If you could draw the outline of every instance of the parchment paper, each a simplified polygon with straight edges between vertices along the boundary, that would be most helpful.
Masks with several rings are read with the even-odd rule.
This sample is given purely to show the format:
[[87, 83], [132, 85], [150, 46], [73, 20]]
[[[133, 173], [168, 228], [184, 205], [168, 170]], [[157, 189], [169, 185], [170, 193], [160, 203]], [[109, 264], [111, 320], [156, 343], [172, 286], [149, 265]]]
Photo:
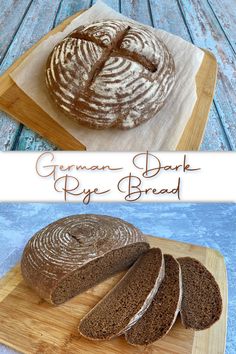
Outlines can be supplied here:
[[150, 150], [154, 151], [163, 150], [175, 150], [192, 112], [197, 98], [196, 91], [195, 77], [200, 67], [204, 54], [201, 50], [190, 43], [178, 37], [168, 33], [162, 30], [154, 29], [148, 26], [158, 37], [162, 39], [167, 46], [174, 57], [176, 68], [176, 83], [165, 105], [156, 117], [134, 129], [124, 131], [116, 129], [101, 130], [93, 130], [80, 125], [64, 115], [54, 104], [48, 94], [45, 82], [45, 65], [47, 58], [55, 45], [59, 42], [69, 33], [82, 24], [88, 24], [97, 20], [110, 19], [128, 19], [106, 5], [102, 1], [98, 1], [95, 5], [72, 21], [63, 31], [51, 36], [40, 44], [21, 64], [19, 67], [12, 72], [11, 76], [15, 83], [45, 111], [63, 127], [83, 144], [85, 145], [88, 151], [141, 151]]

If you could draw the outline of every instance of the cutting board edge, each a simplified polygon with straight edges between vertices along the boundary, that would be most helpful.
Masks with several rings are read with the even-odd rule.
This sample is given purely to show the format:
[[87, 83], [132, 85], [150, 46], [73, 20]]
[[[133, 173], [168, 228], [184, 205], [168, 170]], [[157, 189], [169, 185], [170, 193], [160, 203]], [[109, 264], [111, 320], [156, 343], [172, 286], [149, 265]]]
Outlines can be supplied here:
[[[218, 64], [215, 55], [207, 49], [199, 48], [204, 52], [204, 56], [203, 61], [196, 76], [197, 100], [194, 107], [190, 118], [186, 125], [182, 135], [176, 147], [176, 151], [198, 151], [203, 140], [209, 116], [210, 111], [214, 98], [216, 87], [217, 82]], [[211, 73], [210, 77], [212, 76], [211, 80], [209, 80], [206, 87], [199, 83], [203, 81], [199, 78], [199, 82], [197, 79], [204, 70], [205, 72], [207, 66], [210, 67]], [[200, 110], [196, 108], [200, 105], [202, 95], [205, 97], [206, 103], [204, 106], [204, 114], [200, 114]], [[202, 122], [199, 126], [195, 123], [196, 118], [197, 119]], [[192, 135], [187, 134], [189, 130], [192, 131]], [[199, 135], [199, 127], [200, 125], [202, 128]], [[184, 149], [187, 144], [188, 149]], [[206, 91], [210, 90], [210, 94]], [[209, 64], [212, 60], [212, 65]]]
[[[13, 82], [13, 83], [0, 97], [0, 108], [5, 112], [10, 115], [14, 118], [19, 122], [25, 125], [46, 139], [49, 140], [58, 147], [65, 151], [85, 151], [86, 147], [77, 139], [67, 131], [57, 122], [53, 118], [48, 115], [46, 117], [44, 110], [28, 96]], [[16, 105], [21, 106], [21, 109], [16, 109]], [[57, 134], [50, 134], [50, 131], [57, 132]], [[28, 105], [32, 106], [30, 110], [28, 110]], [[14, 98], [11, 102], [9, 96]], [[42, 119], [38, 120], [39, 115]]]

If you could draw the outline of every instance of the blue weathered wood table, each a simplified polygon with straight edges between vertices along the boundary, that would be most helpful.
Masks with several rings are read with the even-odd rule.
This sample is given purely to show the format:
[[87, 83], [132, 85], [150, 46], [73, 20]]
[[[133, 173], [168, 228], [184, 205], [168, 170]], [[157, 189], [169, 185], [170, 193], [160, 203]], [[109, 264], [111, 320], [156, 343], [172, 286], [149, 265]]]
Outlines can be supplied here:
[[[217, 87], [213, 105], [210, 114], [201, 150], [236, 150], [236, 11], [236, 0], [103, 0], [110, 6], [116, 10], [140, 22], [160, 28], [180, 36], [185, 39], [191, 41], [199, 47], [206, 48], [215, 53], [219, 66], [219, 71]], [[0, 75], [23, 53], [61, 21], [82, 9], [92, 6], [94, 0], [56, 0], [52, 1], [42, 0], [0, 0], [1, 7], [0, 20]], [[0, 112], [0, 150], [46, 150], [57, 149], [53, 145], [46, 141], [30, 130], [12, 119], [4, 113]]]

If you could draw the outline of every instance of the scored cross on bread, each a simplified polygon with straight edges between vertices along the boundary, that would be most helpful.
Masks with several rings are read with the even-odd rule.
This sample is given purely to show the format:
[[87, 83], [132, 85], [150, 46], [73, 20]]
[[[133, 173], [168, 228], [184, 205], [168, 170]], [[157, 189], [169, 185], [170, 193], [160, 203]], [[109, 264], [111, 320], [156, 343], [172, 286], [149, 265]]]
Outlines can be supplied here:
[[46, 84], [54, 101], [62, 111], [80, 123], [90, 127], [103, 129], [111, 127], [126, 128], [131, 128], [155, 116], [164, 104], [174, 84], [175, 78], [175, 67], [173, 58], [164, 43], [149, 29], [124, 21], [111, 21], [99, 22], [78, 28], [65, 38], [61, 43], [57, 44], [48, 59], [46, 67]]

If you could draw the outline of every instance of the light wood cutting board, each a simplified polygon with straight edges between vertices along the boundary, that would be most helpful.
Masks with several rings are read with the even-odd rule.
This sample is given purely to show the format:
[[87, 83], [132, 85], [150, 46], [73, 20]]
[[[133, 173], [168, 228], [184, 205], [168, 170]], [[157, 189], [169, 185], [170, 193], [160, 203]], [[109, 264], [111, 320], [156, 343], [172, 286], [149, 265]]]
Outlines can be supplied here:
[[147, 237], [151, 245], [162, 249], [164, 253], [170, 253], [177, 257], [189, 255], [196, 258], [204, 264], [214, 275], [220, 287], [223, 300], [223, 312], [220, 320], [208, 330], [195, 332], [183, 328], [179, 319], [167, 336], [147, 347], [135, 347], [127, 344], [122, 336], [109, 341], [99, 342], [93, 342], [81, 337], [77, 331], [79, 320], [112, 288], [121, 277], [122, 273], [106, 281], [60, 306], [49, 305], [38, 296], [35, 292], [28, 288], [21, 276], [20, 267], [16, 265], [0, 282], [0, 342], [10, 346], [23, 353], [53, 354], [70, 354], [74, 353], [85, 354], [152, 354], [156, 353], [161, 354], [223, 354], [225, 350], [227, 311], [227, 287], [226, 270], [223, 257], [217, 252], [211, 249], [155, 237]]
[[[76, 139], [55, 121], [18, 87], [10, 77], [10, 73], [19, 66], [22, 62], [40, 42], [47, 38], [51, 35], [63, 30], [73, 19], [84, 11], [82, 11], [70, 17], [64, 21], [58, 26], [51, 31], [17, 60], [4, 74], [0, 79], [0, 109], [6, 112], [20, 122], [50, 141], [63, 150], [86, 150], [86, 147]], [[217, 72], [217, 64], [214, 56], [209, 52], [204, 50], [205, 54], [202, 64], [196, 77], [197, 92], [198, 98], [191, 117], [177, 146], [177, 150], [198, 150], [202, 141], [210, 109], [213, 99], [215, 89]]]

